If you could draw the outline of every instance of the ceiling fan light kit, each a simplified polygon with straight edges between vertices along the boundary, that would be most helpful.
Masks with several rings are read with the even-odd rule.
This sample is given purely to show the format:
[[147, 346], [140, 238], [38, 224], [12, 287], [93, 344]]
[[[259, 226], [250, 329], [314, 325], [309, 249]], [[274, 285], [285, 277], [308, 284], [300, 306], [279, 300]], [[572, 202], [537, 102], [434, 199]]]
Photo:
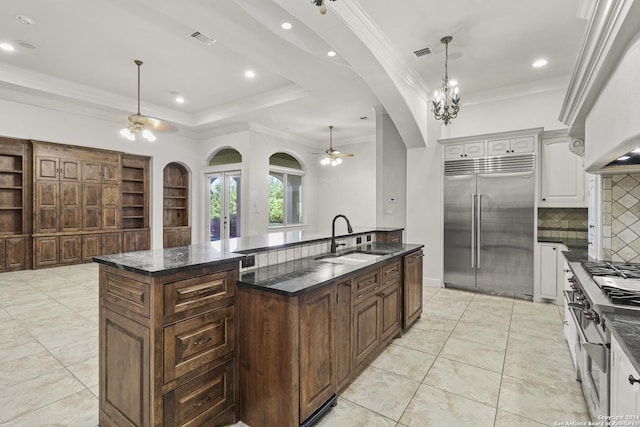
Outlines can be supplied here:
[[441, 43], [445, 44], [445, 75], [444, 75], [442, 87], [434, 92], [433, 110], [436, 120], [442, 120], [444, 125], [448, 125], [452, 119], [456, 118], [460, 108], [460, 99], [457, 85], [453, 86], [448, 77], [448, 44], [453, 40], [452, 36], [446, 36], [441, 39]]
[[126, 127], [120, 130], [120, 135], [131, 141], [136, 141], [138, 135], [141, 135], [142, 138], [150, 142], [154, 142], [157, 138], [152, 131], [152, 129], [162, 132], [175, 132], [176, 128], [174, 126], [152, 117], [144, 116], [140, 113], [140, 69], [143, 63], [140, 59], [134, 61], [137, 67], [137, 74], [138, 78], [137, 83], [137, 113], [128, 116], [129, 125]]
[[[325, 0], [310, 0], [311, 2], [312, 3], [319, 7], [320, 13], [323, 15], [325, 15], [327, 11], [325, 3]], [[326, 0], [329, 1], [337, 1], [335, 0]]]
[[332, 139], [333, 125], [329, 125], [330, 135], [330, 146], [325, 152], [325, 156], [320, 160], [320, 164], [324, 166], [336, 166], [341, 164], [343, 160], [339, 157], [352, 157], [355, 155], [348, 153], [341, 153], [340, 151], [333, 149], [332, 143]]

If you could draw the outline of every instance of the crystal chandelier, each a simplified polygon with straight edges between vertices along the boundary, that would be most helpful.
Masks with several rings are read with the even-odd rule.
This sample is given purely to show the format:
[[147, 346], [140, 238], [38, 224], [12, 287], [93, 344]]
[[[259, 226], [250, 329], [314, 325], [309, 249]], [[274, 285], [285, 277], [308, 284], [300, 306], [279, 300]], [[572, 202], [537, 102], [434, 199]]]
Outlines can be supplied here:
[[456, 118], [460, 108], [460, 98], [458, 94], [458, 87], [452, 87], [448, 77], [448, 45], [452, 40], [452, 36], [446, 36], [441, 39], [441, 41], [445, 46], [445, 75], [444, 75], [442, 87], [434, 92], [433, 109], [436, 120], [442, 120], [444, 125], [448, 125], [452, 119]]
[[[327, 10], [325, 4], [325, 0], [310, 0], [311, 2], [320, 8], [320, 12], [322, 15], [326, 14]], [[336, 1], [334, 0], [327, 0], [330, 1]]]

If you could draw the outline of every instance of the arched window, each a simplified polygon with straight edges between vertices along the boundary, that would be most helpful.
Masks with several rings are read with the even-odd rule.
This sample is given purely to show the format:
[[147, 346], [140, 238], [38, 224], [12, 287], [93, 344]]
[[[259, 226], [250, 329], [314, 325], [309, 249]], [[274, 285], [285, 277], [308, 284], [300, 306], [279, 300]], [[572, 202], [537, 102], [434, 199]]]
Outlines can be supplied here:
[[232, 148], [226, 148], [217, 152], [209, 161], [209, 166], [218, 166], [222, 165], [238, 163], [242, 163], [242, 155], [236, 150]]
[[270, 156], [269, 163], [270, 167], [269, 174], [269, 227], [275, 227], [302, 224], [303, 220], [302, 213], [302, 179], [304, 172], [300, 163], [297, 159], [289, 154], [282, 152], [278, 152]]

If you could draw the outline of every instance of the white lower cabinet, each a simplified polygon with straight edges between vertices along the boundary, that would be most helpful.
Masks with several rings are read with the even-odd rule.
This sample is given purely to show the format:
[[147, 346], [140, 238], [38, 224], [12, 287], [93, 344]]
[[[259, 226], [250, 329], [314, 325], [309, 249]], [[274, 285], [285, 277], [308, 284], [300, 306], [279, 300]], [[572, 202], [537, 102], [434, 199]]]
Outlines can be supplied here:
[[[634, 367], [622, 349], [620, 345], [612, 334], [611, 341], [610, 397], [610, 414], [613, 416], [640, 416], [640, 374]], [[629, 421], [640, 422], [638, 419], [630, 420], [621, 417], [620, 422]]]
[[554, 300], [557, 304], [562, 304], [565, 275], [563, 270], [564, 268], [564, 258], [561, 251], [567, 250], [565, 245], [557, 243], [539, 243], [538, 279], [536, 284], [537, 288], [537, 299]]

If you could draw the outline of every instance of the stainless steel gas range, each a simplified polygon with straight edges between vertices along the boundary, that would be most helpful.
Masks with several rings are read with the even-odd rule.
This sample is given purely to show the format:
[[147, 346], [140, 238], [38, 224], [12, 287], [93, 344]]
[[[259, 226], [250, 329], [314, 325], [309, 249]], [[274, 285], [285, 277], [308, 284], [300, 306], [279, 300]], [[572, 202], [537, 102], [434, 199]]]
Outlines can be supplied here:
[[592, 418], [609, 415], [609, 403], [610, 333], [602, 315], [606, 313], [622, 313], [640, 316], [640, 264], [629, 264], [583, 261], [568, 263], [572, 271], [567, 271], [569, 286], [565, 288], [565, 317], [566, 333], [576, 370], [576, 379], [581, 382], [586, 401]]

